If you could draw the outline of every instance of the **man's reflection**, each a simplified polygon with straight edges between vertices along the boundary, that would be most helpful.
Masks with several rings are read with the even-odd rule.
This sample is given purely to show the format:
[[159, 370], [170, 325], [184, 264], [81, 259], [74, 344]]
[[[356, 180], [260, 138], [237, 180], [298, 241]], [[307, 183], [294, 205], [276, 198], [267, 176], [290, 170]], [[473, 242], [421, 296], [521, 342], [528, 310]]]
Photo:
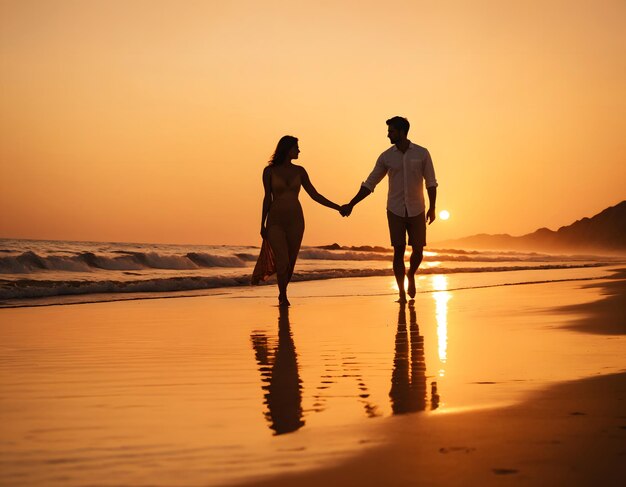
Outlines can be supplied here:
[[[400, 304], [398, 318], [398, 322], [395, 343], [394, 368], [393, 367], [390, 395], [393, 414], [401, 414], [425, 410], [427, 401], [427, 391], [426, 368], [424, 356], [424, 338], [420, 334], [414, 305], [409, 303], [409, 314], [410, 320], [408, 334], [406, 319], [406, 304]], [[439, 397], [436, 391], [436, 383], [432, 383], [433, 392], [431, 396], [431, 409], [436, 409], [439, 402]]]
[[261, 373], [267, 408], [265, 415], [269, 423], [269, 427], [278, 435], [295, 431], [304, 425], [303, 419], [301, 381], [299, 375], [296, 351], [290, 327], [288, 307], [279, 307], [278, 330], [278, 340], [268, 337], [262, 332], [253, 332], [251, 339], [259, 369]]

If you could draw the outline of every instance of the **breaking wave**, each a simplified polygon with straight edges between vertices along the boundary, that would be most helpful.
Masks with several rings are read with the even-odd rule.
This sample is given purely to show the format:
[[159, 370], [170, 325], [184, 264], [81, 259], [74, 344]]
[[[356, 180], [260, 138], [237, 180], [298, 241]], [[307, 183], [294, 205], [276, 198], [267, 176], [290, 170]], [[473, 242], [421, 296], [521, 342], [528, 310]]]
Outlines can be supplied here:
[[[437, 251], [435, 256], [430, 252], [426, 252], [423, 258], [423, 262], [474, 262], [478, 263], [517, 262], [540, 262], [544, 263], [570, 261], [584, 261], [589, 260], [590, 256], [572, 256], [552, 255], [536, 253], [504, 252], [495, 253], [483, 252], [460, 251], [450, 250]], [[331, 250], [318, 247], [302, 249], [299, 255], [300, 259], [314, 260], [357, 261], [392, 261], [392, 253], [376, 250], [347, 250], [343, 247], [339, 250]]]
[[[242, 274], [237, 276], [195, 276], [173, 277], [127, 281], [105, 280], [66, 280], [62, 281], [26, 279], [14, 280], [0, 280], [0, 299], [23, 299], [74, 295], [136, 293], [152, 293], [186, 291], [250, 285], [250, 274]], [[572, 268], [597, 267], [607, 265], [602, 263], [590, 263], [577, 265], [557, 264], [497, 267], [453, 268], [428, 268], [420, 269], [420, 274], [442, 274], [484, 272], [495, 272], [529, 270], [567, 269]], [[320, 269], [294, 273], [292, 281], [307, 281], [339, 278], [385, 276], [393, 275], [392, 269]]]
[[[259, 254], [259, 248], [252, 246], [153, 244], [131, 243], [40, 241], [0, 239], [0, 306], [13, 306], [13, 302], [38, 298], [54, 301], [67, 297], [66, 301], [135, 299], [138, 295], [189, 292], [248, 285], [253, 266]], [[506, 251], [482, 251], [451, 249], [428, 249], [424, 256], [425, 265], [420, 268], [420, 274], [476, 273], [527, 270], [563, 269], [600, 266], [624, 262], [624, 258], [595, 256], [558, 255], [530, 252]], [[393, 249], [375, 246], [343, 246], [333, 244], [325, 246], [305, 246], [301, 250], [293, 281], [307, 281], [340, 278], [380, 276], [391, 276]]]
[[[76, 252], [58, 252], [48, 255], [42, 255], [30, 250], [14, 255], [0, 255], [0, 274], [26, 274], [47, 271], [79, 272], [86, 273], [101, 271], [137, 271], [149, 269], [172, 270], [186, 270], [220, 268], [241, 268], [249, 266], [257, 260], [258, 253], [234, 252], [226, 255], [208, 252], [161, 253], [157, 251], [114, 250], [104, 254], [90, 251]], [[534, 253], [504, 252], [495, 253], [446, 249], [436, 251], [435, 255], [431, 252], [426, 252], [423, 261], [428, 262], [499, 263], [545, 263], [580, 262], [590, 260], [590, 256], [564, 256]], [[323, 247], [305, 247], [300, 250], [299, 260], [320, 260], [353, 262], [376, 261], [391, 261], [392, 255], [388, 249], [367, 246], [355, 247], [340, 247], [335, 245]]]
[[16, 256], [7, 256], [0, 257], [0, 274], [20, 274], [36, 272], [46, 270], [76, 272], [91, 272], [99, 270], [116, 270], [120, 271], [150, 269], [188, 270], [202, 268], [225, 267], [245, 267], [250, 258], [245, 254], [227, 256], [204, 253], [192, 252], [182, 255], [174, 255], [160, 254], [156, 252], [133, 252], [129, 251], [117, 252], [121, 255], [110, 256], [98, 255], [92, 252], [84, 252], [79, 254], [67, 256], [51, 255], [43, 257], [32, 251], [28, 251]]

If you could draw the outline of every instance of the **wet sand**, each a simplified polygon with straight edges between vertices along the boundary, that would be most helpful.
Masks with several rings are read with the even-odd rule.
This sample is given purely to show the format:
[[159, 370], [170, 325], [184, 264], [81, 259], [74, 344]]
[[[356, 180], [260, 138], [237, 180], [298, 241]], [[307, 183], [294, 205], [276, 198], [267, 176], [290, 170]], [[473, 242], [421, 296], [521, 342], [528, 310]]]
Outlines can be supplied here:
[[[626, 372], [561, 383], [533, 392], [517, 405], [445, 414], [415, 415], [395, 417], [386, 424], [385, 445], [375, 448], [332, 468], [247, 483], [258, 487], [298, 485], [302, 487], [325, 485], [364, 486], [491, 486], [510, 485], [533, 486], [622, 486], [626, 477]], [[593, 334], [626, 335], [626, 272], [621, 270], [606, 280], [585, 287], [600, 290], [600, 296], [592, 302], [555, 308], [570, 318], [563, 328]]]
[[373, 449], [334, 468], [252, 482], [244, 485], [265, 486], [308, 486], [331, 485], [356, 486], [493, 486], [508, 485], [537, 486], [622, 486], [626, 475], [626, 374], [617, 374], [562, 384], [533, 394], [520, 405], [476, 412], [407, 418], [393, 418], [387, 426], [386, 446]]
[[[388, 278], [347, 279], [293, 284], [289, 312], [274, 307], [275, 289], [267, 287], [238, 290], [226, 295], [0, 310], [0, 414], [3, 418], [0, 439], [0, 485], [369, 485], [619, 485], [626, 461], [625, 342], [618, 311], [624, 307], [624, 275], [587, 277], [578, 270], [551, 275], [557, 282], [528, 283], [547, 273], [519, 273], [519, 285], [500, 285], [503, 276], [431, 276], [419, 282], [421, 292], [410, 307], [393, 303], [393, 282]], [[612, 333], [600, 332], [595, 324], [608, 323]]]
[[612, 335], [626, 335], [626, 270], [620, 270], [613, 275], [611, 280], [588, 285], [599, 289], [603, 297], [595, 302], [568, 306], [562, 308], [562, 312], [582, 314], [580, 318], [575, 319], [567, 325], [568, 329], [590, 333]]

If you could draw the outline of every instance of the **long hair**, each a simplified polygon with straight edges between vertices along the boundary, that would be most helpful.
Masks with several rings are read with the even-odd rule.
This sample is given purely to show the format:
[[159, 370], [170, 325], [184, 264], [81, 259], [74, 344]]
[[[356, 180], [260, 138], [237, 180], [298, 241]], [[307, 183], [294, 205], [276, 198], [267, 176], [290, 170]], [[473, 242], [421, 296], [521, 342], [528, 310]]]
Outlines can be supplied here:
[[279, 141], [277, 145], [276, 149], [269, 162], [269, 166], [280, 165], [284, 163], [289, 152], [298, 142], [298, 138], [288, 135], [284, 135]]

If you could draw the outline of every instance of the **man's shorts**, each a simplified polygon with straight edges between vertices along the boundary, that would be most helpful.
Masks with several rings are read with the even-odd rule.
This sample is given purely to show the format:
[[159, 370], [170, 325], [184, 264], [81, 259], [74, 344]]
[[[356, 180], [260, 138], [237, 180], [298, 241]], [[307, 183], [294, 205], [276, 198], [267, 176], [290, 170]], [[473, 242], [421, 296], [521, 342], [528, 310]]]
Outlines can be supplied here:
[[411, 246], [424, 247], [426, 244], [426, 225], [424, 212], [416, 216], [412, 217], [405, 216], [405, 217], [398, 216], [387, 210], [387, 215], [389, 227], [391, 243], [392, 246], [406, 246], [406, 236], [408, 233], [408, 244]]

